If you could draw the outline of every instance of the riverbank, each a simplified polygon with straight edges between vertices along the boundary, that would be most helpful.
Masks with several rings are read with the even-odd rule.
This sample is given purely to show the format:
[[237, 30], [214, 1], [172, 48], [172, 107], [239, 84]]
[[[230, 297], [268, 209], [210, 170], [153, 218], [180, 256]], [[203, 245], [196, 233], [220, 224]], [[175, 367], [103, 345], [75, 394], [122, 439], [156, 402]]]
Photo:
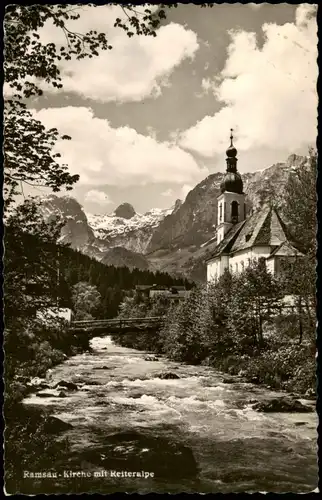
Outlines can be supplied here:
[[[53, 421], [47, 411], [26, 409], [22, 402], [29, 395], [36, 391], [50, 387], [46, 379], [53, 369], [72, 357], [79, 355], [85, 352], [90, 353], [91, 349], [88, 338], [84, 336], [81, 338], [71, 334], [65, 324], [61, 322], [45, 325], [35, 321], [16, 331], [5, 331], [5, 397], [4, 408], [5, 430], [5, 473], [6, 479], [12, 491], [20, 491], [15, 477], [21, 478], [23, 469], [30, 461], [38, 463], [39, 467], [43, 464], [49, 465], [52, 457], [58, 456], [69, 447], [67, 443], [54, 443], [51, 434], [54, 429], [60, 431], [59, 423]], [[60, 396], [64, 398], [64, 391], [60, 390]], [[47, 434], [51, 423], [52, 430]], [[21, 342], [16, 344], [18, 337]]]
[[[238, 375], [243, 381], [248, 382], [271, 389], [286, 391], [293, 393], [300, 397], [316, 398], [316, 369], [315, 346], [311, 344], [304, 344], [300, 345], [290, 341], [288, 345], [277, 340], [268, 342], [260, 348], [250, 346], [246, 348], [242, 345], [239, 353], [236, 347], [221, 345], [213, 355], [200, 355], [195, 364], [213, 368], [229, 375]], [[167, 333], [163, 331], [161, 335], [157, 332], [142, 333], [123, 335], [113, 335], [113, 340], [120, 345], [140, 350], [148, 350], [152, 353], [165, 355], [171, 360], [185, 363], [185, 354], [177, 348], [175, 341], [169, 341]], [[196, 337], [196, 352], [201, 351], [201, 347]]]
[[[6, 481], [6, 490], [10, 493], [38, 494], [43, 493], [111, 493], [116, 491], [159, 492], [231, 492], [248, 491], [303, 492], [312, 491], [316, 486], [316, 416], [313, 405], [306, 401], [301, 401], [305, 407], [312, 406], [303, 413], [278, 412], [266, 413], [255, 404], [287, 397], [287, 393], [281, 393], [243, 382], [239, 376], [225, 377], [211, 367], [184, 364], [167, 360], [164, 356], [154, 357], [145, 352], [117, 346], [108, 337], [91, 340], [92, 352], [75, 355], [51, 370], [43, 381], [50, 389], [39, 389], [25, 399], [23, 405], [25, 412], [29, 413], [27, 430], [22, 431], [30, 448], [24, 450], [20, 441], [13, 443], [19, 467], [15, 466], [14, 475]], [[153, 479], [93, 477], [99, 471], [144, 470], [149, 472], [152, 464], [156, 474]], [[56, 478], [23, 478], [23, 472], [45, 471], [59, 474]], [[89, 473], [86, 477], [72, 479], [64, 476], [65, 470]], [[65, 396], [60, 398], [57, 388], [65, 382]], [[39, 414], [46, 415], [47, 431], [43, 433], [45, 425]]]

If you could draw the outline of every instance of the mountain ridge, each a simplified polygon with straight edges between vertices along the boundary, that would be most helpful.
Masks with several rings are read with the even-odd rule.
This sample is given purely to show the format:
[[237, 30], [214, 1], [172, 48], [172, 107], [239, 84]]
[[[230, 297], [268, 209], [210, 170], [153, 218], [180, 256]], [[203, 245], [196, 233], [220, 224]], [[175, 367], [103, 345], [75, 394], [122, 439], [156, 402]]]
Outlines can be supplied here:
[[[210, 248], [216, 247], [217, 207], [217, 198], [220, 193], [220, 184], [226, 172], [217, 172], [209, 175], [199, 183], [189, 192], [184, 201], [178, 200], [170, 209], [153, 209], [143, 214], [137, 214], [131, 204], [123, 203], [110, 215], [100, 215], [86, 214], [80, 204], [73, 198], [50, 195], [48, 199], [41, 202], [43, 215], [47, 218], [56, 212], [65, 217], [66, 224], [62, 232], [62, 241], [70, 242], [72, 247], [100, 261], [113, 262], [120, 266], [149, 268], [203, 280], [205, 276], [204, 260]], [[291, 173], [297, 166], [305, 163], [306, 157], [294, 155], [289, 156], [285, 162], [280, 162], [258, 171], [242, 174], [248, 214], [261, 208], [268, 200], [281, 204], [283, 199], [283, 191]], [[121, 212], [126, 217], [119, 217]]]

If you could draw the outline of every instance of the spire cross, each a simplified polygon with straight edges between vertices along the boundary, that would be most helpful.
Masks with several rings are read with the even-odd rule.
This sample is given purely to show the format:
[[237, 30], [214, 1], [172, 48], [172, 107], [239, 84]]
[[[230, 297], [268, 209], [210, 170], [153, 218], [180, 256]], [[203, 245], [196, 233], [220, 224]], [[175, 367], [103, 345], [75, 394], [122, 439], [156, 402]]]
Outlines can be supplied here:
[[233, 141], [232, 143], [233, 139], [233, 129], [232, 128], [230, 129], [231, 133], [230, 138], [231, 142], [231, 146], [233, 146]]

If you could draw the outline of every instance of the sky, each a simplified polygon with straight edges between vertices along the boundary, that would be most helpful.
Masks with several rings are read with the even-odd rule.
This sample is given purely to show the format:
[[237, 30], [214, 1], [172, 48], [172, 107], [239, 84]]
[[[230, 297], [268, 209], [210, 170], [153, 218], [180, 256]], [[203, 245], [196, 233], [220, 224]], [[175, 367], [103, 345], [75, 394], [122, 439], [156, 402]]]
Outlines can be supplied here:
[[[73, 140], [59, 142], [55, 148], [62, 154], [62, 162], [68, 164], [70, 173], [80, 173], [80, 180], [69, 194], [77, 199], [88, 213], [109, 214], [122, 202], [130, 202], [139, 214], [154, 208], [169, 208], [178, 199], [183, 199], [194, 186], [210, 174], [225, 170], [225, 152], [229, 144], [230, 129], [234, 128], [234, 143], [238, 151], [238, 168], [241, 173], [264, 169], [275, 162], [284, 162], [291, 153], [306, 154], [309, 146], [315, 144], [317, 132], [317, 41], [316, 8], [310, 4], [238, 4], [216, 5], [208, 9], [192, 4], [179, 4], [177, 9], [166, 10], [167, 15], [155, 37], [135, 36], [130, 38], [121, 30], [114, 27], [114, 20], [123, 14], [119, 6], [82, 6], [80, 19], [69, 23], [69, 29], [84, 33], [90, 30], [107, 33], [113, 50], [100, 52], [98, 57], [62, 63], [63, 89], [59, 90], [44, 86], [44, 96], [30, 103], [33, 113], [45, 126], [58, 128], [61, 133], [70, 135]], [[61, 30], [47, 23], [40, 33], [44, 42], [64, 43], [64, 36]], [[45, 189], [32, 194], [49, 193]]]

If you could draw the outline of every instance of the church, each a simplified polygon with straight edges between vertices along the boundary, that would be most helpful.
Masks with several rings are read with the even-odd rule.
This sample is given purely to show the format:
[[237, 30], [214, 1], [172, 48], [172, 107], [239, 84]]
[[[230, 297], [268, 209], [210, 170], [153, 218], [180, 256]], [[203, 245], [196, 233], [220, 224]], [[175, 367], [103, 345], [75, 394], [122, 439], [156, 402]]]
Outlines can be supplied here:
[[272, 207], [267, 206], [246, 218], [245, 195], [243, 191], [243, 182], [241, 176], [237, 170], [237, 151], [233, 144], [233, 138], [232, 133], [230, 137], [231, 143], [226, 152], [227, 156], [226, 160], [227, 166], [226, 173], [220, 187], [221, 192], [218, 198], [217, 245], [212, 254], [207, 260], [207, 282], [217, 280], [227, 268], [231, 273], [243, 271], [254, 259], [264, 258], [268, 270], [275, 275], [279, 275], [282, 260], [302, 256], [301, 252], [291, 243], [286, 226], [277, 210]]

